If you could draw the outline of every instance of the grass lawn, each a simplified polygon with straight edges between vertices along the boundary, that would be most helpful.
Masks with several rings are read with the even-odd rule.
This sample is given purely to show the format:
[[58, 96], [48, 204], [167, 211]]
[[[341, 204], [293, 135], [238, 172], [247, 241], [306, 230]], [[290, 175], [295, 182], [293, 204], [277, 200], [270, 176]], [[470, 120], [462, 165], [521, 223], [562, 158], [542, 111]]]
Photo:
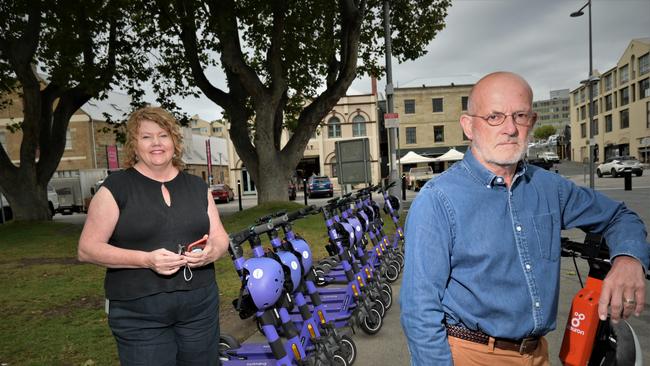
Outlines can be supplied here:
[[[0, 225], [0, 305], [3, 320], [0, 324], [0, 365], [119, 365], [115, 344], [109, 328], [104, 310], [104, 292], [103, 288], [104, 268], [92, 265], [79, 263], [76, 259], [77, 242], [81, 231], [81, 226], [51, 222], [25, 223], [11, 223]], [[292, 211], [304, 206], [296, 203], [284, 202], [261, 205], [226, 217], [222, 220], [228, 233], [238, 231], [252, 224], [256, 218], [280, 210]], [[294, 231], [306, 239], [310, 243], [315, 259], [327, 255], [324, 246], [327, 240], [325, 225], [320, 215], [315, 215], [296, 221]], [[231, 308], [230, 302], [238, 295], [240, 283], [230, 259], [227, 254], [216, 263], [216, 276], [220, 289], [221, 311]], [[385, 219], [387, 233], [394, 233], [394, 228], [390, 221]]]

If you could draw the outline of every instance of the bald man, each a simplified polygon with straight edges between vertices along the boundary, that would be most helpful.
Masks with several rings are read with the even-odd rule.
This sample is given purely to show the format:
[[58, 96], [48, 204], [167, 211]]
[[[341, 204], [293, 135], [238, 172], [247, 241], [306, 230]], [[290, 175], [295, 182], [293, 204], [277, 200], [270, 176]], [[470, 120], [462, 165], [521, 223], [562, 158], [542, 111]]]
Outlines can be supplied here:
[[650, 264], [650, 251], [643, 222], [623, 204], [587, 188], [580, 187], [558, 175], [528, 164], [524, 160], [528, 139], [538, 116], [532, 111], [532, 89], [521, 76], [507, 72], [496, 72], [483, 77], [470, 92], [467, 114], [461, 115], [460, 124], [472, 144], [463, 159], [439, 176], [425, 184], [411, 206], [406, 223], [406, 260], [400, 297], [402, 326], [407, 337], [412, 365], [549, 365], [547, 342], [543, 336], [555, 328], [559, 289], [560, 251], [560, 230], [577, 227], [603, 234], [609, 245], [613, 266], [605, 281], [599, 304], [599, 316], [605, 320], [609, 309], [613, 321], [639, 314], [644, 307], [645, 291], [644, 274]]

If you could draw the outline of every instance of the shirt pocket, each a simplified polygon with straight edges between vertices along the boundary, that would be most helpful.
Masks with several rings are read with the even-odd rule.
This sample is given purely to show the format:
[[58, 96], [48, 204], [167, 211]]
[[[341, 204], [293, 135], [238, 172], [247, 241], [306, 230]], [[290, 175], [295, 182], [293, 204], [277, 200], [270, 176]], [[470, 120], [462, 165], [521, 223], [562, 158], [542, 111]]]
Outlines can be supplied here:
[[537, 242], [541, 257], [548, 260], [555, 261], [559, 260], [560, 254], [560, 247], [558, 243], [557, 236], [555, 233], [557, 224], [555, 219], [552, 213], [533, 216], [534, 229]]

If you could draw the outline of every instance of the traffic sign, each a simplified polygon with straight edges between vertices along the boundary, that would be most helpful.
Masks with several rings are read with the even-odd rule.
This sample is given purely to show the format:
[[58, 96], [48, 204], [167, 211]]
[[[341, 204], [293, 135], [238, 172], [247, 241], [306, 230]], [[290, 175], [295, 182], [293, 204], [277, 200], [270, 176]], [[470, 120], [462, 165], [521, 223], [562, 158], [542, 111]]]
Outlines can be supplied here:
[[385, 113], [384, 116], [385, 127], [388, 128], [399, 128], [399, 117], [398, 113]]

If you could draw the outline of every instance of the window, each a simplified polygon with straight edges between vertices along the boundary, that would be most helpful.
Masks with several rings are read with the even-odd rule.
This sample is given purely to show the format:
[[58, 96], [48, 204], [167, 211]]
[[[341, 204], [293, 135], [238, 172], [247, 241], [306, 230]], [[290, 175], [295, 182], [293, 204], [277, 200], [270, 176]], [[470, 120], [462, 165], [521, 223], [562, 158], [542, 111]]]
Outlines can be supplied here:
[[580, 108], [580, 119], [585, 119], [586, 117], [586, 108], [587, 107], [583, 106], [581, 107]]
[[605, 96], [604, 100], [605, 104], [605, 111], [610, 111], [612, 108], [612, 95], [610, 94], [606, 96]]
[[639, 84], [639, 99], [642, 99], [650, 96], [650, 78], [646, 78], [646, 79], [640, 81]]
[[444, 142], [444, 126], [434, 126], [434, 142], [438, 143], [439, 142]]
[[406, 99], [408, 100], [404, 100], [404, 113], [407, 114], [414, 114], [415, 112], [415, 100], [413, 99]]
[[598, 90], [599, 92], [599, 86], [597, 82], [595, 82], [591, 84], [591, 88], [592, 96], [595, 97], [599, 95]]
[[461, 99], [461, 110], [463, 111], [467, 111], [468, 101], [468, 96], [462, 96]]
[[612, 115], [610, 114], [605, 116], [605, 132], [611, 132], [612, 130]]
[[432, 98], [432, 112], [443, 112], [443, 98]]
[[625, 109], [625, 110], [620, 111], [620, 128], [623, 129], [628, 128], [629, 126], [629, 110]]
[[619, 69], [619, 85], [622, 85], [628, 82], [629, 80], [629, 69], [627, 64]]
[[628, 104], [629, 102], [629, 89], [630, 88], [626, 87], [622, 89], [621, 89], [619, 93], [620, 99], [620, 106], [624, 106]]
[[364, 117], [361, 115], [356, 115], [353, 119], [353, 136], [355, 137], [362, 136], [366, 136], [366, 125]]
[[577, 92], [573, 94], [573, 102], [574, 104], [578, 104], [578, 101], [579, 95]]
[[604, 77], [604, 84], [605, 92], [610, 91], [612, 88], [612, 74], [610, 73]]
[[416, 144], [416, 127], [406, 127], [406, 144]]
[[580, 124], [581, 134], [581, 138], [585, 138], [587, 134], [586, 133], [586, 123], [582, 123]]
[[66, 150], [70, 150], [74, 147], [72, 147], [72, 143], [71, 130], [68, 128], [66, 132], [66, 141], [65, 148]]
[[649, 72], [650, 72], [650, 53], [647, 53], [644, 55], [638, 58], [638, 64], [639, 76], [643, 75]]
[[650, 128], [650, 102], [647, 102], [646, 105], [646, 128]]
[[591, 105], [591, 106], [593, 109], [593, 115], [597, 115], [598, 113], [598, 105], [597, 101], [594, 100]]
[[328, 137], [331, 138], [336, 138], [341, 137], [341, 129], [340, 120], [336, 117], [331, 117], [328, 122]]
[[580, 103], [584, 103], [585, 101], [586, 88], [585, 90], [584, 86], [580, 91]]
[[337, 162], [336, 157], [333, 157], [330, 162], [331, 166], [331, 174], [330, 176], [335, 178], [335, 177], [339, 176], [337, 174]]
[[594, 118], [592, 122], [590, 127], [592, 132], [591, 133], [593, 136], [598, 135], [598, 118]]

